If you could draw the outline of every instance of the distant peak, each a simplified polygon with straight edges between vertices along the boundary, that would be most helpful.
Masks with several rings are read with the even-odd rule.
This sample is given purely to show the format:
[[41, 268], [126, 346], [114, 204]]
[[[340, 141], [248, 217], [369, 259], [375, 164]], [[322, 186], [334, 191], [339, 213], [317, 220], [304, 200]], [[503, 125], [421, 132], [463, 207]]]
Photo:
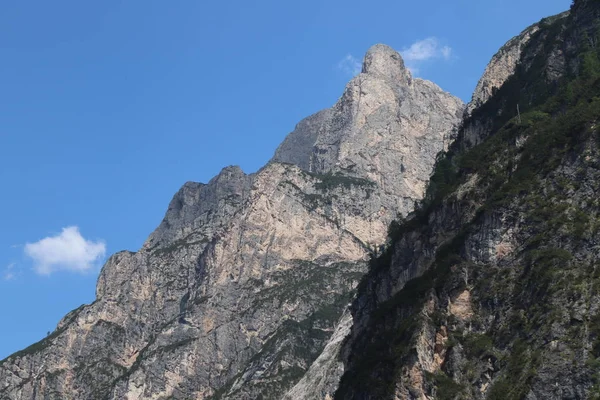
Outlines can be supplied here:
[[209, 183], [216, 182], [221, 182], [236, 181], [245, 179], [247, 176], [241, 168], [240, 166], [236, 165], [231, 165], [223, 168], [222, 169], [217, 176], [213, 177]]
[[406, 68], [403, 60], [400, 54], [391, 47], [384, 44], [376, 44], [369, 48], [364, 58], [362, 72], [373, 75], [377, 75], [394, 80], [399, 83], [407, 83], [410, 76]]
[[239, 165], [230, 165], [223, 168], [222, 169], [220, 173], [221, 174], [225, 173], [241, 175], [245, 175], [245, 174]]

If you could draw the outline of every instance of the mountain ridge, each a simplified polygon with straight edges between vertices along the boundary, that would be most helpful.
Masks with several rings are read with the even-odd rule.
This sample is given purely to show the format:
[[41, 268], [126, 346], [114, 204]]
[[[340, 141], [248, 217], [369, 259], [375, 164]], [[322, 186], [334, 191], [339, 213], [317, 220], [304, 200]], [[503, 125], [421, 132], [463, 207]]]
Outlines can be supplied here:
[[[282, 149], [260, 171], [247, 175], [238, 167], [226, 167], [207, 184], [188, 182], [175, 194], [161, 223], [137, 252], [119, 252], [109, 258], [99, 276], [95, 301], [68, 314], [48, 338], [0, 362], [0, 398], [234, 398], [281, 397], [297, 383], [328, 343], [361, 276], [365, 273], [367, 255], [385, 239], [388, 223], [399, 214], [405, 215], [422, 194], [436, 155], [445, 145], [444, 140], [455, 128], [464, 109], [461, 101], [423, 81], [405, 79], [401, 85], [390, 78], [408, 75], [398, 53], [385, 46], [373, 46], [364, 72], [351, 81], [334, 108], [317, 114], [317, 135], [309, 128], [312, 119], [300, 122], [290, 135], [305, 143], [304, 156], [295, 158]], [[336, 380], [322, 388], [328, 397], [334, 394]], [[420, 109], [433, 111], [416, 116], [410, 112]], [[402, 171], [400, 179], [387, 172]], [[393, 138], [402, 138], [400, 147]]]
[[[580, 351], [584, 359], [595, 361], [599, 331], [581, 308], [596, 309], [596, 300], [580, 300], [568, 309], [592, 332], [587, 338], [577, 330], [583, 349], [572, 350], [564, 341], [566, 325], [547, 326], [539, 322], [553, 310], [538, 311], [527, 295], [569, 313], [555, 304], [565, 297], [548, 297], [533, 284], [540, 276], [544, 291], [555, 283], [539, 266], [565, 269], [582, 284], [571, 259], [590, 259], [593, 249], [577, 250], [578, 240], [593, 240], [595, 161], [598, 157], [593, 136], [578, 132], [579, 148], [554, 128], [549, 115], [560, 112], [562, 99], [553, 91], [573, 75], [595, 73], [594, 58], [579, 57], [581, 38], [593, 36], [600, 6], [591, 1], [577, 0], [570, 12], [538, 22], [508, 42], [490, 61], [467, 106], [432, 83], [411, 76], [398, 53], [386, 45], [373, 45], [366, 53], [362, 71], [350, 81], [336, 104], [299, 122], [265, 166], [251, 175], [236, 166], [226, 167], [207, 184], [187, 182], [172, 198], [162, 222], [137, 252], [120, 252], [110, 257], [99, 275], [96, 300], [67, 314], [49, 337], [0, 361], [0, 398], [216, 399], [282, 398], [286, 399], [483, 398], [522, 398], [527, 394], [550, 397], [553, 378], [573, 398], [583, 398], [595, 390], [589, 364], [574, 361], [567, 377], [558, 377], [554, 367], [568, 351]], [[567, 89], [569, 107], [583, 110], [577, 121], [584, 128], [594, 114], [593, 75]], [[567, 223], [550, 227], [573, 236], [562, 243], [546, 238], [553, 248], [528, 248], [541, 242], [530, 231], [546, 232], [545, 217], [565, 212]], [[590, 216], [584, 223], [564, 193], [584, 205]], [[539, 349], [534, 343], [548, 338], [560, 356]], [[526, 334], [536, 322], [545, 336], [524, 337], [513, 325]], [[551, 193], [559, 209], [544, 201], [540, 193]], [[569, 153], [554, 153], [556, 143], [567, 143]], [[543, 151], [542, 161], [535, 161], [535, 149]], [[580, 188], [565, 183], [577, 176]], [[576, 101], [578, 96], [592, 104], [584, 107]], [[549, 132], [547, 141], [536, 129]], [[520, 303], [518, 310], [503, 304]], [[516, 124], [516, 105], [522, 112]], [[584, 154], [571, 160], [565, 154]], [[547, 174], [535, 180], [540, 168]]]

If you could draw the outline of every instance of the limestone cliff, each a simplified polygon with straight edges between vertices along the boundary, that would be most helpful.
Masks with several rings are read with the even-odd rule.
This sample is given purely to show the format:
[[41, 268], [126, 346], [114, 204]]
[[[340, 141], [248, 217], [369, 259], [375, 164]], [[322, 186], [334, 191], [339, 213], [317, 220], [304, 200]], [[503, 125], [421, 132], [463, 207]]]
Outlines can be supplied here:
[[[376, 45], [367, 52], [362, 73], [350, 81], [337, 104], [302, 121], [278, 149], [272, 161], [256, 173], [248, 175], [236, 167], [228, 167], [207, 184], [187, 182], [173, 198], [164, 219], [138, 252], [119, 252], [108, 259], [99, 276], [95, 301], [68, 314], [50, 336], [0, 362], [0, 399], [230, 399], [281, 398], [286, 394], [322, 399], [332, 395], [343, 369], [336, 357], [351, 320], [343, 313], [367, 267], [367, 259], [385, 240], [389, 223], [399, 215], [409, 214], [415, 202], [422, 198], [438, 152], [445, 148], [464, 111], [461, 102], [431, 83], [411, 77], [398, 53], [386, 46]], [[332, 370], [328, 378], [318, 382], [306, 370]]]
[[[415, 200], [422, 198], [435, 158], [439, 151], [447, 147], [463, 108], [459, 100], [442, 91], [433, 83], [420, 79], [413, 79], [397, 52], [385, 45], [375, 45], [367, 52], [362, 72], [349, 82], [340, 100], [333, 108], [316, 114], [299, 124], [278, 148], [273, 161], [293, 163], [306, 170], [316, 173], [334, 173], [365, 178], [377, 184], [386, 198], [384, 207], [389, 210], [399, 210], [403, 216], [411, 211]], [[389, 221], [383, 220], [385, 228]]]
[[[484, 72], [477, 85], [473, 94], [472, 99], [467, 105], [465, 110], [468, 117], [475, 109], [481, 106], [488, 101], [503, 84], [515, 73], [517, 66], [521, 60], [522, 52], [527, 46], [532, 36], [543, 26], [559, 19], [565, 18], [568, 14], [567, 12], [555, 16], [546, 18], [541, 21], [530, 26], [524, 30], [518, 35], [511, 39], [504, 45], [500, 49], [492, 58], [486, 67]], [[559, 76], [563, 72], [550, 69], [546, 71], [552, 78], [552, 74], [557, 74], [555, 78]], [[560, 47], [557, 52], [561, 51]]]

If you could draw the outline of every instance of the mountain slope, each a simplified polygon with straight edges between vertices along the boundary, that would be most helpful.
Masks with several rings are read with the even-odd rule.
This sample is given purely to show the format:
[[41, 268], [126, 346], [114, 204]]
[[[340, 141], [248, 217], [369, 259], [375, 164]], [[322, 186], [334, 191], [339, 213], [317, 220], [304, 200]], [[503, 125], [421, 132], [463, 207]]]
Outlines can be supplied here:
[[598, 197], [600, 190], [600, 45], [600, 2], [589, 0], [575, 0], [570, 13], [543, 20], [530, 31], [511, 76], [482, 104], [475, 102], [450, 150], [437, 162], [424, 204], [408, 219], [392, 226], [391, 244], [380, 258], [373, 260], [351, 309], [355, 321], [344, 349], [345, 372], [335, 399], [584, 399], [600, 397], [598, 374], [600, 301], [598, 265], [600, 221]]
[[[421, 199], [436, 156], [456, 129], [464, 109], [461, 102], [431, 83], [411, 77], [398, 53], [384, 45], [376, 45], [367, 52], [362, 72], [350, 82], [336, 105], [301, 122], [279, 148], [272, 161], [255, 174], [246, 175], [237, 167], [227, 167], [207, 184], [189, 182], [175, 195], [161, 224], [138, 252], [120, 252], [108, 259], [99, 276], [95, 301], [68, 314], [50, 336], [0, 362], [0, 399], [215, 399], [280, 398], [299, 381], [324, 348], [335, 330], [347, 329], [348, 318], [337, 325], [366, 267], [367, 255], [384, 242], [390, 220], [411, 211], [415, 201]], [[335, 390], [324, 383], [323, 397]]]

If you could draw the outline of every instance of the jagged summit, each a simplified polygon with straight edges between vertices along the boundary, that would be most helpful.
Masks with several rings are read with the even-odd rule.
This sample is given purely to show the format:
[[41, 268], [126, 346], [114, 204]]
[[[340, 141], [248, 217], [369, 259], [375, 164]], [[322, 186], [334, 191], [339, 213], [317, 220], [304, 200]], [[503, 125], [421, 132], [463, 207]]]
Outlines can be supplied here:
[[[392, 195], [401, 205], [395, 204], [391, 209], [399, 209], [403, 215], [413, 208], [414, 199], [421, 198], [431, 171], [429, 163], [422, 160], [434, 160], [436, 154], [446, 146], [454, 126], [462, 114], [464, 105], [459, 99], [447, 93], [431, 82], [419, 79], [413, 80], [400, 54], [389, 46], [377, 43], [366, 52], [362, 73], [351, 79], [346, 86], [343, 95], [333, 107], [315, 114], [300, 122], [292, 133], [288, 135], [276, 151], [272, 161], [294, 164], [307, 171], [318, 173], [335, 172], [365, 178], [382, 185], [388, 193], [403, 193], [402, 199]], [[406, 165], [411, 165], [410, 171], [403, 170]]]
[[362, 73], [380, 76], [393, 81], [397, 84], [407, 83], [410, 82], [410, 73], [407, 69], [401, 56], [398, 52], [389, 46], [384, 44], [376, 44], [369, 48], [365, 55], [362, 68]]

